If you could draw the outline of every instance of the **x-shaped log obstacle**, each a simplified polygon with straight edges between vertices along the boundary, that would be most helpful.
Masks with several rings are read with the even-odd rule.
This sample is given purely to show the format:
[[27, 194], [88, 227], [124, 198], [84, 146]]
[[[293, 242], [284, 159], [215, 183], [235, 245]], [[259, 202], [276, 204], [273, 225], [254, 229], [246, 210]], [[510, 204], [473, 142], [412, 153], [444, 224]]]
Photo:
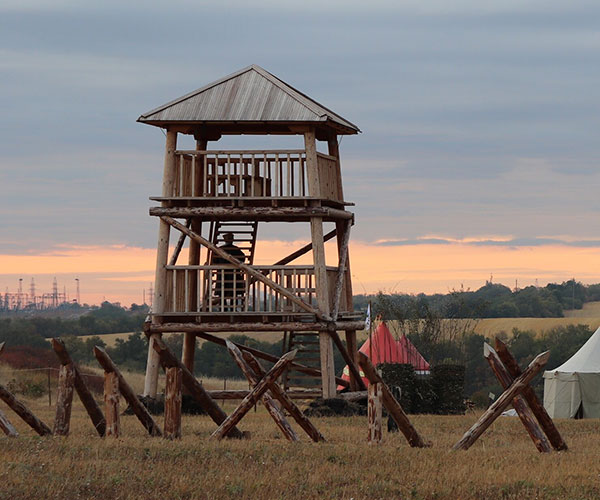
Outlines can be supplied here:
[[368, 357], [364, 353], [358, 352], [359, 364], [370, 384], [380, 384], [382, 395], [382, 402], [392, 417], [407, 440], [411, 447], [427, 447], [431, 445], [424, 441], [410, 421], [404, 411], [387, 386], [377, 372]]
[[[552, 446], [557, 451], [567, 450], [568, 446], [560, 434], [553, 421], [531, 387], [527, 386], [523, 390], [522, 394], [546, 435]], [[495, 345], [498, 356], [510, 374], [511, 378], [515, 378], [521, 375], [522, 372], [518, 364], [506, 346], [500, 339], [496, 338]]]
[[[59, 338], [53, 338], [50, 343], [62, 366], [67, 366], [71, 367], [74, 373], [74, 379], [73, 381], [74, 387], [94, 426], [100, 437], [105, 436], [106, 424], [104, 414], [96, 402], [85, 381], [79, 369], [74, 363], [63, 341]], [[70, 412], [69, 415], [64, 414], [63, 429], [68, 429], [70, 418]], [[59, 391], [59, 400], [61, 400], [61, 395]], [[59, 411], [57, 403], [57, 412]]]
[[[262, 398], [263, 403], [286, 438], [291, 441], [297, 441], [298, 437], [273, 399], [274, 398], [282, 405], [314, 442], [325, 441], [324, 437], [320, 433], [285, 392], [275, 381], [269, 384], [267, 392], [263, 394]], [[257, 359], [247, 352], [243, 353], [236, 345], [229, 341], [226, 341], [226, 345], [229, 352], [244, 374], [253, 387], [266, 375], [264, 369], [260, 364]]]
[[293, 350], [283, 355], [271, 369], [264, 376], [255, 386], [234, 411], [219, 427], [211, 436], [212, 438], [221, 439], [227, 434], [229, 430], [235, 426], [258, 401], [269, 388], [270, 385], [281, 375], [288, 364], [297, 355], [297, 350]]
[[468, 449], [483, 433], [504, 410], [509, 406], [516, 396], [520, 395], [530, 382], [545, 366], [550, 355], [549, 351], [545, 351], [537, 356], [520, 376], [516, 378], [497, 400], [486, 410], [480, 418], [464, 435], [454, 446], [452, 450]]
[[[189, 370], [175, 356], [161, 339], [155, 338], [153, 343], [153, 347], [159, 355], [161, 364], [164, 369], [172, 367], [176, 367], [182, 370], [182, 383], [194, 398], [207, 413], [216, 424], [220, 425], [227, 419], [227, 415], [212, 398]], [[227, 433], [228, 437], [240, 439], [244, 437], [243, 433], [234, 426]]]

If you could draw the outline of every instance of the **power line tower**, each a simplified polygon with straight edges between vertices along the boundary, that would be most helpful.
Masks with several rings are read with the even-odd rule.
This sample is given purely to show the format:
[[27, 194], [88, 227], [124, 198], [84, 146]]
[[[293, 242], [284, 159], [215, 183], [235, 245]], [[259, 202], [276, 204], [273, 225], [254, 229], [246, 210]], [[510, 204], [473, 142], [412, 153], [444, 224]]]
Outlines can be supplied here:
[[29, 305], [34, 309], [36, 309], [36, 295], [35, 282], [33, 276], [31, 279], [30, 286], [30, 290]]
[[76, 302], [79, 306], [81, 304], [80, 299], [80, 280], [79, 278], [75, 278], [76, 284]]

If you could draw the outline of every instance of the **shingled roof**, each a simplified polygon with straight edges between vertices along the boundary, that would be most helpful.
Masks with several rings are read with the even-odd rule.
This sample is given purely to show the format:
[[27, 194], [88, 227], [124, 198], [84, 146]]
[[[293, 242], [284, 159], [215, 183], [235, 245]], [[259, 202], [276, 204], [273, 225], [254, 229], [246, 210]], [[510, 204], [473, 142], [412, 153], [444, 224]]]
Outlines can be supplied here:
[[167, 128], [171, 124], [192, 124], [207, 125], [235, 123], [243, 127], [243, 123], [277, 124], [281, 125], [314, 124], [314, 126], [334, 129], [338, 134], [355, 134], [360, 132], [358, 127], [289, 85], [257, 65], [252, 65], [141, 115], [136, 121]]

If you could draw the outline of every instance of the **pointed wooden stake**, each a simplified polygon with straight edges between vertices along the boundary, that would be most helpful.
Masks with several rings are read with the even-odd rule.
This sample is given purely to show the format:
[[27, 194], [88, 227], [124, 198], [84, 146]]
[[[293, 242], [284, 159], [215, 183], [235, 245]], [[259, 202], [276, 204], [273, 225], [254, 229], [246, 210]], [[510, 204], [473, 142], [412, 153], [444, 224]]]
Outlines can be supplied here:
[[36, 432], [41, 436], [50, 435], [52, 434], [52, 430], [32, 413], [29, 409], [10, 392], [4, 386], [0, 385], [0, 398]]
[[0, 428], [7, 436], [12, 437], [18, 437], [18, 433], [14, 427], [3, 412], [0, 409]]
[[67, 436], [69, 433], [75, 378], [75, 370], [73, 364], [68, 364], [60, 366], [58, 385], [58, 392], [54, 425], [53, 431], [54, 435]]
[[129, 404], [134, 413], [151, 436], [161, 436], [162, 432], [148, 411], [139, 400], [131, 387], [126, 381], [112, 360], [103, 348], [96, 346], [94, 348], [94, 354], [99, 363], [107, 373], [115, 373], [118, 380], [118, 387], [121, 394]]

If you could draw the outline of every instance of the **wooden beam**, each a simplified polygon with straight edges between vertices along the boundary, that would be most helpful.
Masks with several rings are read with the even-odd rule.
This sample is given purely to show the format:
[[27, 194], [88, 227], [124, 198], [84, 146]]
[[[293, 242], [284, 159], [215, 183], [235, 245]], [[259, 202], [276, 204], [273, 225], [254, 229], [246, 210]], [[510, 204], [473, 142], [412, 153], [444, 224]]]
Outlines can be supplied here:
[[[249, 352], [258, 358], [275, 363], [279, 360], [277, 357], [254, 348], [249, 347], [242, 344], [234, 343], [240, 350]], [[293, 361], [289, 363], [290, 368], [294, 368], [296, 370], [307, 374], [316, 376], [317, 377], [321, 375], [320, 370], [306, 366]], [[226, 347], [225, 339], [223, 339], [207, 333], [197, 332], [196, 335], [201, 338], [218, 344]], [[349, 387], [349, 382], [341, 378], [336, 378], [336, 383]]]
[[[179, 256], [184, 244], [186, 237], [185, 233], [181, 233], [168, 264], [170, 266], [176, 265]], [[192, 219], [188, 219], [185, 227], [191, 228]]]
[[371, 383], [368, 388], [368, 445], [379, 444], [382, 440], [382, 388], [380, 383]]
[[9, 437], [18, 437], [18, 433], [12, 424], [3, 412], [0, 409], [0, 429]]
[[75, 377], [74, 382], [75, 389], [93, 424], [100, 437], [104, 437], [106, 424], [104, 415], [102, 411], [88, 387], [79, 369], [74, 363], [63, 342], [60, 338], [51, 338], [51, 344], [53, 349], [59, 360], [62, 365], [72, 365]]
[[[298, 437], [296, 433], [289, 423], [271, 395], [269, 389], [260, 397], [263, 403], [268, 412], [287, 440], [294, 442], [298, 441]], [[227, 350], [252, 386], [256, 386], [261, 377], [250, 367], [243, 357], [242, 353], [233, 343], [226, 341]]]
[[364, 353], [358, 352], [359, 364], [370, 384], [378, 383], [381, 384], [382, 400], [383, 404], [390, 414], [407, 440], [411, 447], [427, 447], [430, 445], [424, 441], [410, 421], [404, 411], [380, 376], [375, 369], [370, 360]]
[[63, 365], [61, 364], [59, 373], [58, 384], [58, 391], [55, 418], [53, 432], [54, 435], [67, 436], [69, 433], [72, 404], [75, 380], [75, 371], [73, 363]]
[[109, 373], [114, 372], [118, 379], [119, 390], [121, 394], [129, 404], [134, 413], [151, 436], [162, 436], [160, 429], [148, 411], [140, 401], [131, 387], [127, 382], [115, 364], [103, 348], [95, 346], [93, 350], [97, 360], [104, 370]]
[[112, 437], [117, 438], [121, 436], [119, 403], [120, 401], [119, 384], [118, 375], [114, 372], [104, 372], [104, 397], [106, 421], [106, 437]]
[[[320, 442], [326, 440], [319, 431], [290, 398], [293, 396], [287, 393], [275, 382], [270, 384], [269, 388], [274, 397], [280, 402], [283, 407], [294, 419], [298, 424], [314, 442]], [[248, 364], [259, 377], [263, 378], [266, 374], [265, 370], [255, 357], [248, 352], [243, 352], [242, 355]]]
[[260, 332], [269, 331], [273, 332], [292, 331], [334, 331], [347, 329], [360, 330], [364, 329], [364, 321], [338, 321], [334, 323], [328, 322], [297, 322], [286, 322], [268, 323], [256, 322], [248, 323], [244, 322], [230, 323], [163, 323], [159, 325], [151, 325], [146, 329], [151, 333], [178, 333], [189, 332], [193, 333], [210, 332]]
[[246, 414], [258, 401], [261, 397], [269, 388], [269, 384], [275, 381], [281, 374], [291, 360], [295, 357], [297, 350], [293, 350], [283, 355], [279, 360], [250, 392], [247, 396], [227, 419], [220, 425], [218, 429], [213, 432], [210, 438], [222, 439]]
[[[164, 369], [171, 367], [179, 367], [182, 371], [182, 383], [215, 423], [219, 425], [226, 420], [227, 415], [210, 396], [204, 388], [170, 350], [162, 340], [158, 340], [153, 347], [158, 354], [161, 363]], [[228, 437], [239, 438], [243, 437], [243, 433], [234, 427], [229, 432]]]
[[[555, 425], [552, 419], [549, 415], [531, 387], [527, 386], [523, 391], [522, 394], [549, 440], [554, 449], [558, 451], [567, 450], [568, 447]], [[507, 369], [512, 378], [516, 378], [520, 376], [522, 372], [518, 364], [506, 346], [500, 339], [496, 338], [495, 343], [497, 354]]]
[[231, 207], [152, 207], [148, 210], [150, 215], [159, 217], [168, 216], [178, 218], [203, 217], [206, 220], [246, 220], [271, 221], [281, 219], [286, 219], [293, 220], [297, 219], [308, 220], [313, 217], [319, 217], [327, 219], [331, 219], [350, 220], [354, 217], [353, 213], [344, 210], [327, 207], [246, 207], [241, 208]]
[[[157, 247], [153, 307], [153, 312], [158, 314], [152, 317], [152, 323], [162, 323], [161, 313], [165, 312], [166, 296], [167, 274], [166, 265], [168, 261], [168, 257], [170, 238], [170, 225], [160, 219]], [[175, 181], [176, 167], [177, 131], [173, 129], [167, 129], [166, 138], [162, 190], [163, 197], [172, 196]], [[161, 334], [154, 334], [149, 341], [145, 380], [144, 385], [144, 395], [152, 398], [156, 397], [158, 382], [159, 361], [156, 353], [152, 348], [153, 340]], [[169, 203], [163, 202], [162, 205], [166, 207]]]
[[[539, 452], [547, 453], [552, 451], [551, 446], [542, 430], [537, 423], [531, 410], [521, 395], [518, 395], [513, 399], [512, 404], [524, 426]], [[507, 389], [513, 383], [513, 378], [508, 372], [495, 350], [488, 344], [484, 342], [484, 356], [495, 374], [503, 389]]]
[[[313, 247], [312, 243], [310, 243], [292, 253], [273, 264], [273, 266], [285, 265], [293, 261], [311, 251]], [[337, 233], [336, 228], [328, 233], [323, 237], [323, 241], [326, 242], [335, 237]]]
[[36, 432], [41, 436], [50, 435], [52, 434], [52, 430], [44, 423], [39, 419], [20, 401], [7, 389], [2, 385], [0, 385], [0, 398], [25, 422]]
[[330, 320], [329, 316], [323, 314], [286, 289], [253, 268], [241, 262], [237, 259], [211, 242], [189, 229], [171, 217], [164, 216], [160, 218], [171, 226], [186, 234], [192, 239], [203, 245], [216, 255], [217, 255], [236, 267], [240, 269], [250, 276], [263, 283], [270, 288], [276, 291], [306, 311], [314, 314], [321, 319]]
[[529, 365], [523, 374], [516, 378], [510, 386], [486, 411], [479, 419], [464, 435], [454, 446], [452, 450], [465, 450], [469, 448], [491, 424], [510, 404], [514, 397], [522, 392], [523, 388], [527, 386], [537, 373], [543, 369], [547, 362], [549, 357], [549, 350], [538, 355]]
[[181, 424], [182, 388], [182, 369], [176, 366], [165, 368], [166, 376], [165, 396], [164, 409], [164, 437], [167, 439], [181, 439]]
[[1, 342], [3, 343], [0, 343], [0, 355], [1, 355], [3, 351], [5, 346], [5, 342]]

